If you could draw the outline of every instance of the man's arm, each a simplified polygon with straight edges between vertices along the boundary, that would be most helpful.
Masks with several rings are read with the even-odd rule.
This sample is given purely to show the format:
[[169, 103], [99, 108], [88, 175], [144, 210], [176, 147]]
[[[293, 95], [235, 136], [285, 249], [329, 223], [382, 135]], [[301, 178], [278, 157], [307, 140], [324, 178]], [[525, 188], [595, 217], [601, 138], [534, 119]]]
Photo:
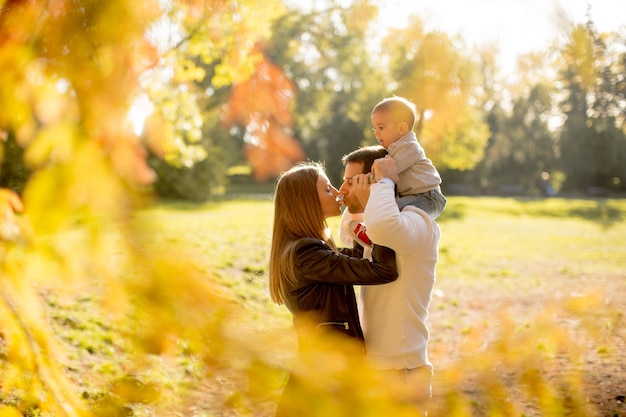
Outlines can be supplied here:
[[393, 185], [377, 182], [382, 178], [387, 178], [395, 182], [398, 178], [396, 163], [391, 157], [375, 160], [372, 170], [374, 175], [373, 183], [368, 191], [369, 198], [364, 213], [368, 235], [372, 241], [394, 249], [398, 255], [409, 254], [413, 252], [415, 247], [419, 245], [419, 241], [426, 239], [432, 228], [432, 222], [426, 213], [419, 209], [411, 210], [407, 208], [401, 214], [396, 203]]

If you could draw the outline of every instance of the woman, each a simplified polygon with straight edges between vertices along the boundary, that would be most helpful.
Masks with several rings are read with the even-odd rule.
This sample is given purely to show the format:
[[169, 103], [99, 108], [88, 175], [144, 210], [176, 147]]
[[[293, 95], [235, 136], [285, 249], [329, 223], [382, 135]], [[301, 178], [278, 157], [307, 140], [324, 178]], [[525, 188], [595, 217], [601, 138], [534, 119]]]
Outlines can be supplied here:
[[[356, 299], [353, 285], [383, 284], [394, 281], [397, 277], [394, 251], [374, 244], [372, 255], [373, 261], [362, 259], [363, 249], [359, 247], [352, 249], [344, 248], [338, 249], [327, 231], [326, 218], [341, 215], [340, 205], [337, 201], [338, 191], [330, 183], [322, 167], [316, 163], [304, 163], [294, 167], [282, 175], [277, 182], [274, 199], [274, 220], [269, 269], [269, 285], [271, 300], [278, 304], [284, 304], [292, 313], [297, 329], [302, 322], [311, 320], [316, 328], [347, 336], [358, 342], [363, 350], [363, 333], [359, 322]], [[300, 347], [310, 340], [299, 337]]]
[[[315, 340], [322, 334], [338, 335], [362, 353], [364, 349], [363, 334], [359, 321], [356, 299], [353, 285], [382, 284], [394, 281], [397, 277], [395, 254], [392, 250], [374, 244], [372, 251], [372, 262], [362, 258], [363, 248], [358, 245], [353, 249], [343, 248], [338, 250], [329, 234], [325, 219], [342, 214], [337, 200], [338, 192], [330, 183], [322, 167], [315, 163], [305, 163], [296, 166], [283, 174], [277, 182], [274, 199], [274, 220], [269, 269], [269, 286], [271, 299], [278, 304], [284, 304], [293, 315], [301, 349], [316, 348]], [[276, 412], [276, 417], [306, 416], [308, 406], [315, 402], [313, 390], [304, 388], [307, 384], [299, 378], [298, 373], [291, 373]], [[338, 394], [331, 391], [318, 393], [327, 397]], [[313, 334], [308, 330], [315, 329]]]

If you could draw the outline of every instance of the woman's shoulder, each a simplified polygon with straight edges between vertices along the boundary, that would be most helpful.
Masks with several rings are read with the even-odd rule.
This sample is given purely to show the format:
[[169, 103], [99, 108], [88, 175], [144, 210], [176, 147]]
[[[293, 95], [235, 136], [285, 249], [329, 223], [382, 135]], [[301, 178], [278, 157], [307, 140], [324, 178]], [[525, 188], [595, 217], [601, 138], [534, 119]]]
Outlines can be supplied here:
[[300, 238], [293, 243], [292, 250], [296, 264], [307, 264], [320, 262], [320, 259], [328, 255], [333, 251], [327, 242], [320, 239], [305, 237], [307, 238]]
[[306, 238], [301, 238], [296, 240], [293, 244], [294, 248], [297, 250], [308, 247], [324, 247], [324, 246], [328, 247], [328, 244], [322, 240], [310, 237], [304, 237]]
[[356, 245], [352, 248], [343, 247], [333, 250], [329, 244], [323, 240], [308, 237], [306, 238], [300, 238], [293, 243], [293, 248], [297, 254], [301, 254], [313, 251], [321, 250], [325, 253], [329, 251], [336, 254], [352, 257], [361, 258], [363, 257], [363, 247], [359, 245]]

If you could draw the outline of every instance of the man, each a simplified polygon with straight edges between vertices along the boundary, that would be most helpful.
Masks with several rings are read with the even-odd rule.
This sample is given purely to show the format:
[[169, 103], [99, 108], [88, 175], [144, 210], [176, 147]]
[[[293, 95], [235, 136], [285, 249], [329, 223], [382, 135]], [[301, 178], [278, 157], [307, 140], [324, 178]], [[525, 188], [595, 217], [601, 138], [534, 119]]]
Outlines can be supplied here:
[[341, 239], [346, 238], [346, 226], [353, 219], [364, 220], [369, 238], [375, 243], [395, 249], [399, 277], [394, 283], [360, 289], [362, 306], [361, 318], [368, 358], [374, 368], [383, 370], [393, 378], [402, 382], [396, 396], [401, 400], [415, 403], [425, 407], [431, 392], [432, 367], [427, 354], [429, 333], [426, 322], [435, 276], [440, 230], [437, 224], [426, 212], [413, 206], [406, 206], [400, 213], [395, 198], [395, 183], [398, 178], [395, 162], [382, 146], [370, 146], [357, 149], [341, 158], [345, 168], [344, 180], [339, 192], [347, 209], [342, 218]]

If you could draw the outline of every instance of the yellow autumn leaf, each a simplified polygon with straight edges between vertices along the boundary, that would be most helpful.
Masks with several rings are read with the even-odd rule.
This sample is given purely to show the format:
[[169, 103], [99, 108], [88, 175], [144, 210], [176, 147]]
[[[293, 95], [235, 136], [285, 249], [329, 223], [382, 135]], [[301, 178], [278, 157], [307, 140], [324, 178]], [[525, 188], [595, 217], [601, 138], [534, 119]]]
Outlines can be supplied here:
[[19, 410], [12, 406], [3, 406], [5, 407], [0, 407], [0, 417], [23, 417]]
[[75, 144], [78, 138], [78, 133], [74, 124], [68, 121], [63, 121], [43, 128], [37, 133], [33, 142], [25, 151], [24, 156], [24, 161], [26, 165], [33, 169], [40, 168], [50, 162], [57, 162], [68, 161], [73, 157]]

